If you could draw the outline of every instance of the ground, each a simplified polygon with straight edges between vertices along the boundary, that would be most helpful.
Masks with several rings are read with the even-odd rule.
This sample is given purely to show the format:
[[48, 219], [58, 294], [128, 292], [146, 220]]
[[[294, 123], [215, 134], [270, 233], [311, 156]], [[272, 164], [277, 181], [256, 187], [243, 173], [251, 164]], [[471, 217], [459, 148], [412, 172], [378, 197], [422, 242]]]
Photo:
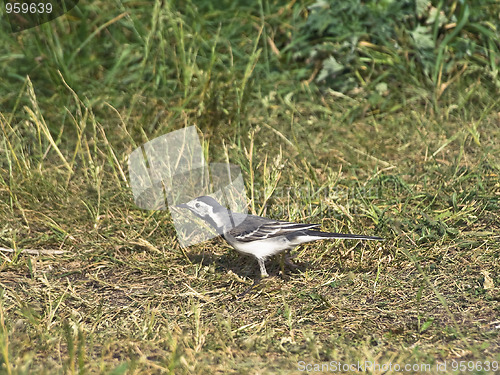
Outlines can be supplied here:
[[[500, 362], [500, 240], [500, 213], [498, 77], [487, 69], [499, 56], [476, 53], [474, 61], [441, 72], [437, 83], [416, 68], [406, 79], [414, 51], [402, 51], [386, 64], [400, 70], [399, 76], [371, 76], [362, 69], [357, 72], [359, 86], [342, 93], [315, 79], [320, 70], [305, 59], [285, 61], [286, 43], [296, 25], [288, 22], [306, 9], [305, 3], [265, 4], [259, 17], [239, 16], [224, 23], [225, 11], [158, 2], [152, 11], [132, 2], [115, 9], [97, 1], [62, 19], [0, 39], [7, 51], [4, 68], [7, 81], [0, 104], [0, 243], [2, 259], [0, 278], [0, 361], [3, 373], [224, 374], [354, 373], [358, 369], [373, 374], [406, 372], [420, 374], [446, 372], [484, 374], [495, 372]], [[278, 258], [266, 262], [270, 276], [249, 289], [259, 276], [256, 260], [238, 254], [219, 238], [181, 249], [168, 211], [143, 211], [136, 206], [128, 181], [127, 162], [130, 152], [151, 139], [189, 125], [196, 125], [208, 161], [237, 163], [243, 171], [250, 212], [273, 218], [322, 224], [322, 230], [382, 236], [385, 242], [324, 241], [302, 245], [292, 254], [298, 267], [281, 272]], [[360, 40], [359, 49], [373, 46]]]

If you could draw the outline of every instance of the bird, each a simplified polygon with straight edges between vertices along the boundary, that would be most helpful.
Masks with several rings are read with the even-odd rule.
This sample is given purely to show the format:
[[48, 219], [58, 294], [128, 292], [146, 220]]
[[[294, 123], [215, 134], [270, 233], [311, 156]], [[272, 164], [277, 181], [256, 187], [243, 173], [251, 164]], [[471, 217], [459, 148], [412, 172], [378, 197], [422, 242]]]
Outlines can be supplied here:
[[276, 220], [254, 215], [232, 212], [210, 196], [200, 196], [186, 203], [179, 204], [175, 207], [187, 209], [213, 227], [218, 235], [222, 236], [228, 244], [240, 253], [253, 256], [257, 260], [260, 270], [261, 278], [269, 277], [264, 262], [271, 256], [290, 250], [303, 243], [326, 239], [380, 240], [385, 240], [381, 237], [327, 232], [319, 231], [320, 224], [295, 223], [286, 221]]

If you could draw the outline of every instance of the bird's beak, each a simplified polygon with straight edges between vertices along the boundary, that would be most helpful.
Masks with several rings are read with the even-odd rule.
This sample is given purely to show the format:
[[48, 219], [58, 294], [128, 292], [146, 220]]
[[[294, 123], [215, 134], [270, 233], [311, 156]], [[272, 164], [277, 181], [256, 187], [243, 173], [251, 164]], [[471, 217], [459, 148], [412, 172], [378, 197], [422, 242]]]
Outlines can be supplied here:
[[191, 209], [190, 208], [187, 204], [183, 203], [178, 205], [174, 206], [177, 208]]

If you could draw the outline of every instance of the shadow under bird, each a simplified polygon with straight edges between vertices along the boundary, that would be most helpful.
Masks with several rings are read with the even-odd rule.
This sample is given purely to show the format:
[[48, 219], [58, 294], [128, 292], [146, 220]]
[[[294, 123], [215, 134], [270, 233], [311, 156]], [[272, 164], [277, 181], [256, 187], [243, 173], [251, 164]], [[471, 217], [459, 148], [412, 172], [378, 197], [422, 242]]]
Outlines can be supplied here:
[[360, 235], [325, 232], [317, 230], [321, 225], [313, 224], [295, 223], [270, 219], [254, 215], [232, 212], [218, 203], [214, 198], [207, 196], [201, 196], [186, 203], [181, 204], [176, 207], [189, 209], [194, 214], [208, 223], [238, 252], [252, 256], [256, 258], [260, 268], [261, 277], [268, 277], [265, 265], [265, 260], [286, 250], [290, 250], [303, 243], [326, 239], [385, 240], [381, 237]]

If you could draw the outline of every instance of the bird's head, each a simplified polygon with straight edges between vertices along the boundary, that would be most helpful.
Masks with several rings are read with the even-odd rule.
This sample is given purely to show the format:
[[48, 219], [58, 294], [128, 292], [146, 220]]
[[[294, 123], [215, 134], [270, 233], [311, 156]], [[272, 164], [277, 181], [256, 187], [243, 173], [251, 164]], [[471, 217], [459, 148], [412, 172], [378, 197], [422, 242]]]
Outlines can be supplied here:
[[190, 201], [176, 206], [182, 208], [187, 208], [197, 216], [203, 219], [213, 218], [219, 211], [227, 212], [227, 209], [220, 205], [216, 200], [211, 197], [207, 196], [201, 196]]

